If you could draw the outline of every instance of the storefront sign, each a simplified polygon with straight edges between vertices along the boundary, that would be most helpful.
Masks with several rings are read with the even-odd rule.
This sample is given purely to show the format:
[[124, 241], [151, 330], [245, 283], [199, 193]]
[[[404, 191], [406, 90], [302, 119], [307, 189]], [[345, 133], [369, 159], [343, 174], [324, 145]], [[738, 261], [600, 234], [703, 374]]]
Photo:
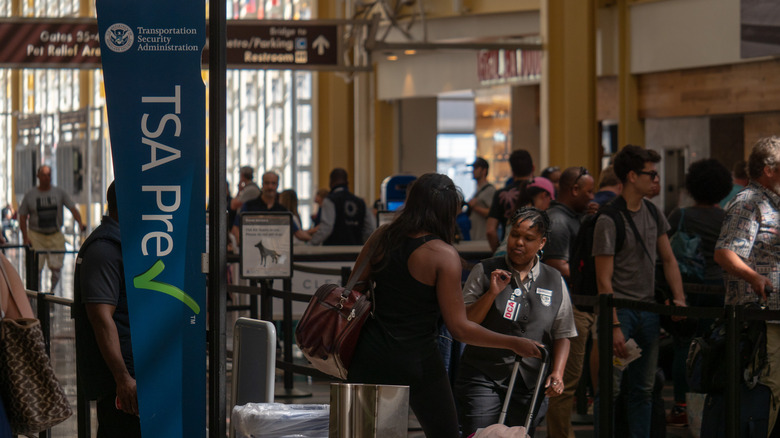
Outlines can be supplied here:
[[205, 87], [201, 75], [201, 54], [206, 41], [205, 0], [102, 0], [97, 3], [98, 23], [111, 143], [116, 181], [123, 259], [130, 318], [139, 410], [143, 437], [205, 437], [206, 387], [205, 351], [206, 339], [206, 282], [201, 270], [201, 256], [205, 251], [205, 176], [206, 172]]
[[[303, 21], [231, 20], [227, 22], [226, 39], [226, 59], [228, 68], [277, 69], [339, 69], [342, 58], [340, 38], [340, 25], [322, 21], [307, 22]], [[31, 67], [90, 68], [100, 68], [100, 36], [96, 20], [90, 19], [0, 19], [0, 67], [23, 68]], [[160, 45], [163, 40], [156, 40], [154, 35], [138, 35], [145, 40], [138, 42], [152, 48]], [[208, 66], [208, 47], [201, 55], [202, 66]]]
[[532, 50], [481, 50], [478, 54], [478, 77], [481, 84], [499, 84], [511, 82], [536, 81], [541, 78], [542, 51]]

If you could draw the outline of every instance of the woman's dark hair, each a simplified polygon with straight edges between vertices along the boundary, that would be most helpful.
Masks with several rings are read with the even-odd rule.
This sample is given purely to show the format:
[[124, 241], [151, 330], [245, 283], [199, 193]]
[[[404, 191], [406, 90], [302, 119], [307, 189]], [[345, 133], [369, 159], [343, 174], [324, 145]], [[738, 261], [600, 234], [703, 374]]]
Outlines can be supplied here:
[[456, 217], [459, 211], [462, 200], [462, 196], [452, 180], [445, 175], [433, 173], [427, 173], [415, 180], [410, 186], [405, 203], [398, 217], [386, 227], [379, 241], [379, 248], [385, 253], [401, 245], [408, 235], [423, 231], [437, 236], [449, 245], [453, 243], [456, 230]]
[[549, 217], [546, 212], [533, 207], [523, 207], [516, 210], [509, 221], [510, 228], [519, 222], [530, 221], [532, 222], [531, 228], [536, 228], [545, 239], [548, 235], [551, 225]]
[[689, 193], [697, 203], [708, 204], [715, 204], [719, 202], [729, 194], [732, 188], [732, 179], [730, 171], [716, 159], [705, 159], [694, 162], [689, 167], [685, 179], [685, 187]]

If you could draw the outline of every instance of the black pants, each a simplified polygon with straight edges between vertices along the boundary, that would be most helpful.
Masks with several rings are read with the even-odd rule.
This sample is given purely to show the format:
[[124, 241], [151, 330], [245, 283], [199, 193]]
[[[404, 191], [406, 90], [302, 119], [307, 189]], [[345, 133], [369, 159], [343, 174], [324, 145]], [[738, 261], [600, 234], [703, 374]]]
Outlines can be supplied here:
[[412, 348], [391, 338], [377, 329], [373, 321], [369, 320], [364, 327], [356, 351], [349, 369], [348, 382], [353, 383], [399, 385], [408, 385], [410, 389], [410, 406], [421, 426], [427, 438], [457, 438], [459, 434], [456, 409], [449, 380], [440, 354], [433, 340], [427, 348]]
[[[460, 413], [459, 417], [464, 437], [468, 436], [480, 428], [484, 428], [498, 422], [508, 388], [509, 378], [497, 382], [490, 379], [482, 372], [467, 364], [461, 363], [455, 386], [455, 392]], [[533, 389], [527, 387], [523, 379], [519, 375], [516, 380], [505, 422], [506, 426], [523, 426], [527, 417], [529, 407], [533, 394]], [[546, 397], [541, 393], [534, 408], [535, 417], [527, 434], [531, 435], [546, 411], [546, 406], [542, 409]]]
[[141, 438], [140, 420], [138, 416], [126, 413], [115, 408], [115, 402], [116, 394], [112, 394], [98, 399], [97, 404], [97, 409], [98, 429], [97, 438]]

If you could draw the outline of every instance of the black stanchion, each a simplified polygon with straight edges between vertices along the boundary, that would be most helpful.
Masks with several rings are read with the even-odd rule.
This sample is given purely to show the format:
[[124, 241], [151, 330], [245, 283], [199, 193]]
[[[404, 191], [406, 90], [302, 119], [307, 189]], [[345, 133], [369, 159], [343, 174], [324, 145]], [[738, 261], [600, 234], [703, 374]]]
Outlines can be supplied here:
[[[292, 299], [292, 282], [290, 278], [283, 279], [283, 320], [282, 325], [284, 350], [283, 357], [285, 363], [293, 364], [293, 355], [292, 351], [293, 345]], [[292, 370], [288, 369], [284, 369], [283, 374], [284, 386], [275, 391], [275, 397], [280, 398], [312, 397], [312, 393], [294, 388], [294, 374]]]
[[599, 411], [598, 418], [593, 419], [598, 423], [599, 437], [604, 438], [611, 438], [613, 435], [614, 424], [613, 423], [614, 402], [613, 395], [613, 370], [612, 361], [613, 357], [612, 344], [613, 338], [612, 334], [613, 294], [601, 294], [599, 297], [598, 310], [598, 329], [599, 379], [599, 393], [598, 397], [599, 401]]
[[740, 405], [739, 400], [740, 392], [739, 383], [741, 371], [737, 366], [739, 358], [738, 346], [742, 317], [741, 306], [739, 309], [732, 305], [727, 305], [725, 310], [726, 322], [726, 345], [725, 349], [726, 373], [726, 398], [725, 402], [726, 408], [725, 414], [726, 438], [739, 438], [740, 410]]
[[28, 290], [39, 291], [39, 280], [38, 261], [39, 255], [33, 250], [31, 246], [26, 246], [25, 249], [26, 281], [26, 286]]
[[41, 329], [43, 333], [46, 352], [47, 356], [51, 356], [50, 348], [51, 342], [51, 323], [50, 308], [51, 304], [45, 299], [46, 293], [39, 292], [36, 297], [37, 316], [41, 325]]

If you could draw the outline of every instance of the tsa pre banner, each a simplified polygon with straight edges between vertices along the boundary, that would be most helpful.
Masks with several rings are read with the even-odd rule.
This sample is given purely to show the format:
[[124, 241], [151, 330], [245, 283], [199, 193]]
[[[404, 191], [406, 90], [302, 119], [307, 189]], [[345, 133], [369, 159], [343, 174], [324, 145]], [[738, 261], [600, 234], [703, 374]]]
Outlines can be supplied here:
[[205, 278], [201, 271], [201, 255], [205, 251], [205, 89], [201, 75], [201, 54], [205, 41], [205, 0], [97, 0], [97, 13], [109, 127], [116, 181], [123, 256], [142, 432], [144, 437], [201, 437], [206, 435], [205, 325], [206, 321]]

